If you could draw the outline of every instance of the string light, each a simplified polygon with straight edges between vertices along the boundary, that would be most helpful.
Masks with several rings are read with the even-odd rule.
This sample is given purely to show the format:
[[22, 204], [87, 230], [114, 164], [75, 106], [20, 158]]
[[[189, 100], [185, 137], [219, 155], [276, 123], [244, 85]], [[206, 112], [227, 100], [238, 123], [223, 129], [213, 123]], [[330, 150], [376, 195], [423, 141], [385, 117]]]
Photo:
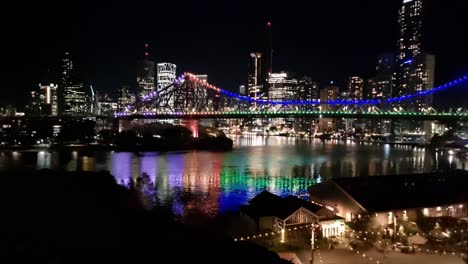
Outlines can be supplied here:
[[[233, 238], [235, 242], [240, 241], [257, 239], [261, 239], [267, 237], [276, 236], [274, 235], [279, 235], [283, 236], [284, 233], [285, 236], [285, 232], [288, 231], [288, 232], [295, 231], [302, 231], [302, 229], [306, 229], [310, 230], [311, 224], [307, 224], [309, 225], [302, 225], [298, 227], [290, 228], [286, 228], [279, 230], [281, 231], [274, 232], [266, 232], [258, 233], [254, 235], [244, 236], [240, 236]], [[282, 231], [283, 229], [285, 231], [283, 232]], [[283, 240], [285, 238], [284, 236]]]

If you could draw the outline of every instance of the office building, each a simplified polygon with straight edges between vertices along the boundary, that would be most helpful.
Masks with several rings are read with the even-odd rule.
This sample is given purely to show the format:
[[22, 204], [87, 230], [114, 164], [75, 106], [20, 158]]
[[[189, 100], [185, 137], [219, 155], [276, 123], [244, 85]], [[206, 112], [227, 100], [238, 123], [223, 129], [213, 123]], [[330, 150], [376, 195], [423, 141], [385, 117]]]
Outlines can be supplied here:
[[149, 59], [149, 45], [145, 43], [145, 50], [143, 59], [137, 62], [136, 74], [137, 76], [137, 95], [138, 101], [142, 97], [154, 91], [155, 81], [155, 74], [154, 61]]
[[[283, 72], [279, 73], [270, 73], [268, 79], [268, 84], [269, 90], [267, 95], [269, 100], [282, 101], [292, 100], [295, 98], [298, 81], [292, 78], [289, 78], [287, 73]], [[276, 125], [283, 125], [287, 124], [289, 126], [294, 123], [294, 119], [290, 118], [291, 119], [279, 118], [275, 118], [271, 120], [271, 124]], [[287, 108], [291, 108], [291, 111], [293, 106], [284, 105], [282, 106], [278, 105], [275, 107], [281, 107], [286, 110]]]
[[297, 88], [295, 94], [295, 99], [302, 100], [310, 100], [319, 99], [320, 95], [319, 84], [318, 82], [314, 82], [310, 77], [304, 77], [298, 81]]
[[288, 78], [288, 74], [284, 72], [279, 73], [269, 73], [268, 84], [269, 84], [268, 99], [273, 100], [280, 100], [278, 101], [287, 100], [291, 100], [295, 98], [296, 94], [296, 89], [298, 85], [298, 81], [296, 79]]
[[176, 78], [176, 65], [171, 63], [158, 63], [157, 66], [157, 83], [158, 91], [162, 90], [171, 85], [172, 85]]
[[[340, 95], [340, 91], [339, 87], [334, 85], [332, 81], [329, 85], [324, 88], [320, 90], [320, 100], [324, 102], [328, 100], [337, 100]], [[320, 118], [318, 124], [318, 132], [325, 133], [332, 132], [336, 130], [336, 120], [332, 118]], [[323, 104], [318, 107], [322, 111], [331, 111], [335, 110], [336, 106], [331, 106], [327, 104]]]
[[347, 95], [348, 98], [346, 99], [358, 100], [362, 100], [364, 97], [364, 79], [360, 77], [350, 77], [348, 81], [348, 89], [349, 95]]
[[78, 81], [76, 70], [72, 60], [69, 52], [65, 52], [65, 56], [62, 60], [62, 85], [61, 83], [62, 88], [60, 92], [60, 101], [62, 106], [63, 107], [59, 108], [62, 114], [69, 115], [83, 115], [88, 111], [86, 94], [82, 83]]
[[118, 111], [124, 112], [129, 110], [128, 107], [129, 106], [135, 102], [135, 96], [130, 91], [130, 86], [126, 85], [124, 85], [120, 87], [118, 91]]
[[41, 105], [40, 96], [39, 92], [35, 91], [31, 91], [29, 101], [30, 102], [26, 105], [25, 114], [29, 116], [39, 116], [41, 113]]
[[248, 86], [247, 90], [248, 94], [251, 98], [258, 99], [264, 96], [263, 91], [263, 87], [262, 62], [262, 54], [258, 52], [254, 52], [250, 54], [251, 59], [250, 60], [249, 67], [248, 82]]
[[39, 93], [41, 108], [42, 115], [58, 116], [58, 97], [57, 95], [58, 85], [51, 83], [49, 84], [39, 84], [39, 89], [40, 87]]
[[[401, 96], [415, 93], [429, 89], [433, 87], [434, 79], [435, 60], [434, 55], [424, 54], [422, 50], [422, 39], [423, 9], [422, 0], [404, 0], [399, 13], [398, 22], [400, 26], [400, 35], [397, 44], [398, 53], [396, 60], [396, 68], [394, 76], [393, 88], [392, 92], [394, 96]], [[413, 121], [408, 121], [394, 122], [393, 131], [398, 134], [414, 134], [421, 135], [430, 133], [427, 128], [427, 122]], [[416, 98], [412, 100], [406, 100], [400, 103], [395, 103], [393, 107], [407, 111], [413, 111], [420, 112], [427, 111], [433, 105], [431, 96], [423, 98]]]
[[80, 115], [84, 114], [88, 112], [87, 101], [88, 101], [82, 84], [72, 84], [65, 87], [64, 92], [64, 115]]
[[113, 116], [118, 109], [118, 102], [115, 100], [114, 100], [106, 94], [101, 98], [99, 99], [98, 106], [98, 115], [111, 116]]
[[[365, 84], [365, 99], [378, 100], [384, 101], [386, 99], [392, 97], [392, 92], [394, 80], [393, 79], [393, 74], [395, 67], [395, 55], [392, 53], [383, 53], [378, 55], [376, 65], [376, 75], [373, 77], [368, 79]], [[391, 121], [389, 120], [371, 119], [366, 121], [366, 125], [365, 130], [372, 134], [387, 134], [391, 133]], [[385, 103], [383, 103], [375, 106], [381, 111], [393, 110], [392, 107]]]
[[422, 0], [404, 0], [401, 8], [399, 12], [398, 22], [400, 27], [400, 34], [397, 43], [397, 48], [398, 52], [396, 60], [396, 64], [395, 79], [393, 91], [393, 96], [401, 96], [412, 92], [414, 89], [409, 85], [410, 79], [413, 74], [411, 70], [411, 65], [413, 64], [415, 57], [421, 53], [422, 23]]
[[[309, 77], [305, 76], [297, 82], [297, 86], [294, 93], [294, 100], [301, 100], [308, 101], [315, 100], [319, 99], [320, 95], [319, 87], [319, 83], [315, 82]], [[296, 132], [305, 132], [309, 133], [313, 130], [313, 126], [315, 123], [313, 118], [306, 118], [302, 117], [300, 118], [296, 118], [296, 122], [294, 122], [294, 128]], [[319, 104], [307, 104], [301, 105], [298, 107], [302, 110], [318, 110]]]

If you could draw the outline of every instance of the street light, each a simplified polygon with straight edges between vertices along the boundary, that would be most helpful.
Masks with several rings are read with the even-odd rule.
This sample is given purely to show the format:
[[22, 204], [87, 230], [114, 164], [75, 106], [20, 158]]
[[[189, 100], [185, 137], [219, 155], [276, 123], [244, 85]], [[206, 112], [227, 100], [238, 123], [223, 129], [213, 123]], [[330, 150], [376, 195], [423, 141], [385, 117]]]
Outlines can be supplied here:
[[311, 225], [311, 251], [310, 264], [313, 264], [314, 260], [314, 244], [315, 238], [314, 229], [315, 225], [313, 222]]

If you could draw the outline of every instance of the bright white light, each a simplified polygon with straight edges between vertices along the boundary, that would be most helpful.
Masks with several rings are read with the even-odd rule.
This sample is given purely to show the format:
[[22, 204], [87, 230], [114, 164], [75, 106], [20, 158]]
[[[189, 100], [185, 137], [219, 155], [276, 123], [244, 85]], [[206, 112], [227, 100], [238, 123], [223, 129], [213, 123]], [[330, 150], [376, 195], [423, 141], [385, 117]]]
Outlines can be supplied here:
[[285, 243], [285, 230], [283, 227], [281, 230], [281, 242], [280, 240], [281, 243]]
[[429, 212], [428, 208], [424, 208], [423, 211], [423, 215], [425, 216], [429, 216]]
[[403, 3], [413, 2], [412, 1], [414, 0], [404, 0]]

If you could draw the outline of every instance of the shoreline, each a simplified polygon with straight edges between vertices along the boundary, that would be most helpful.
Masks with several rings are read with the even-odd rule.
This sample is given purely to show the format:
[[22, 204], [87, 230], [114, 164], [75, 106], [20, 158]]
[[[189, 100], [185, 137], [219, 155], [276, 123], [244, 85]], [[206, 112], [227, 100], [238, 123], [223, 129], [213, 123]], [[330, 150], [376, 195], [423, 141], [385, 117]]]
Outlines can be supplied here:
[[185, 144], [171, 144], [156, 146], [144, 146], [140, 145], [130, 146], [119, 146], [111, 144], [58, 144], [54, 145], [30, 146], [0, 146], [0, 152], [13, 152], [17, 151], [21, 152], [58, 151], [105, 151], [128, 152], [142, 152], [155, 151], [159, 152], [178, 151], [203, 150], [212, 151], [229, 151], [233, 149], [233, 143], [231, 139], [227, 138], [223, 139], [195, 140]]

